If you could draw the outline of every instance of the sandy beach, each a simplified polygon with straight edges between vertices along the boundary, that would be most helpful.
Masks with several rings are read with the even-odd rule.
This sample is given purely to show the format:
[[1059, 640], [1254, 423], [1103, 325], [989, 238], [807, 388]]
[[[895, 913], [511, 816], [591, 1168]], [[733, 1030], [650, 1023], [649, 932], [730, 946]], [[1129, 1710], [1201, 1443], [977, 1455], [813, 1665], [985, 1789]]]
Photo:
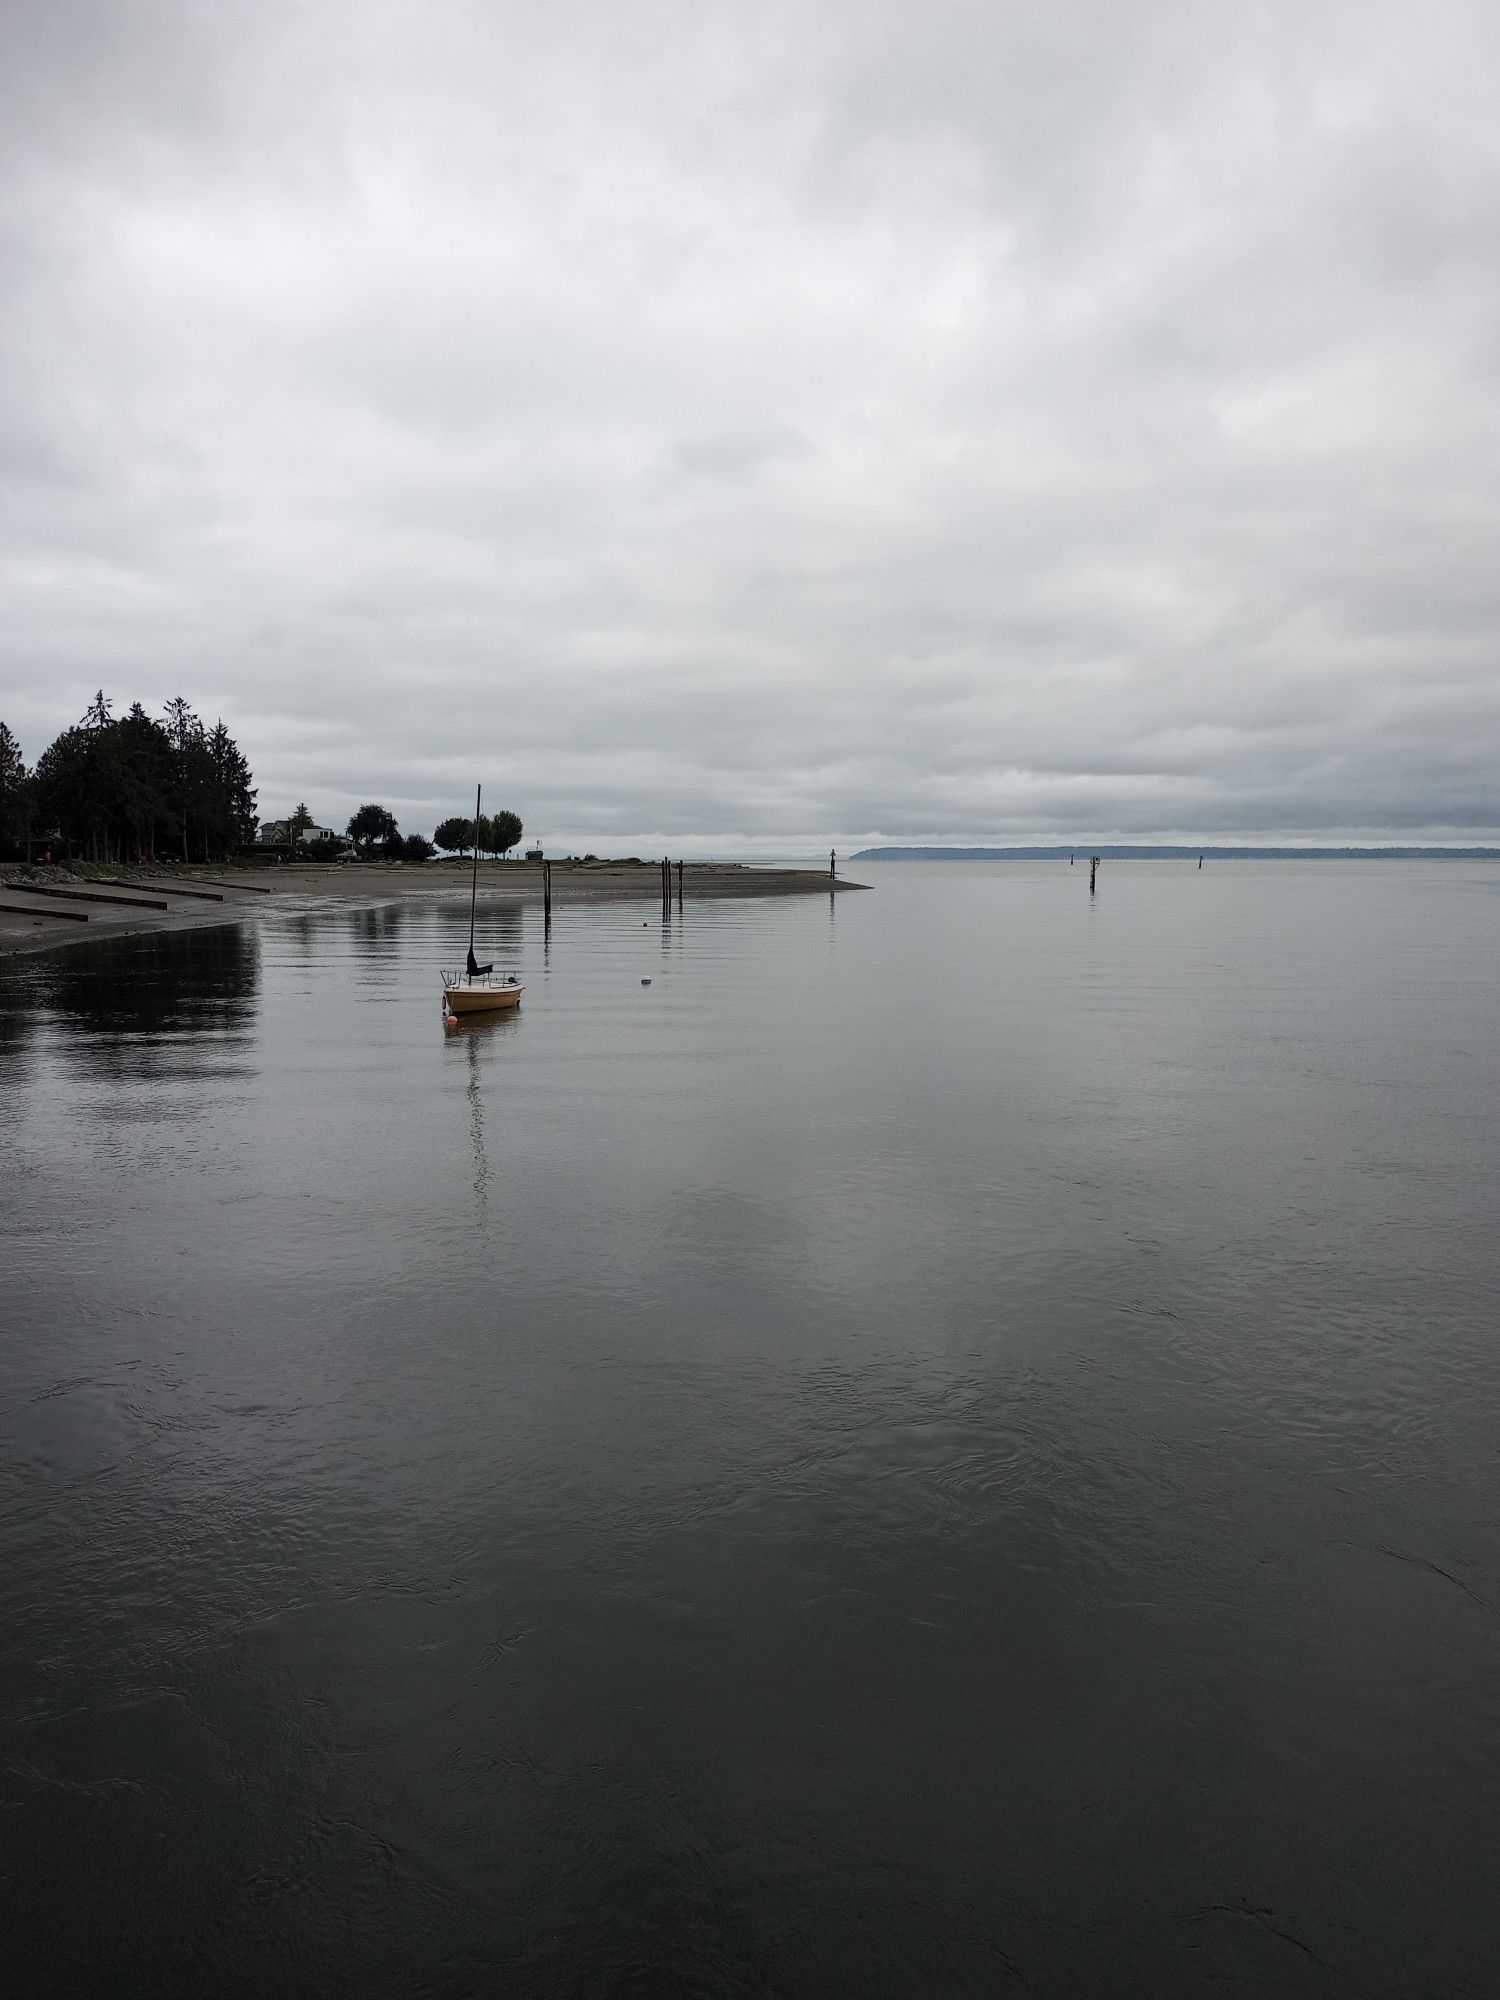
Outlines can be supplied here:
[[[0, 866], [0, 957], [144, 931], [181, 930], [255, 918], [267, 912], [334, 904], [365, 906], [410, 900], [466, 901], [471, 886], [468, 863], [390, 863], [270, 868], [125, 868], [75, 863], [65, 867]], [[836, 893], [868, 886], [810, 869], [763, 868], [723, 863], [684, 863], [684, 901]], [[607, 900], [660, 900], [660, 864], [558, 863], [551, 870], [552, 899], [557, 904]], [[478, 880], [480, 905], [543, 901], [543, 873], [535, 864], [481, 863]]]

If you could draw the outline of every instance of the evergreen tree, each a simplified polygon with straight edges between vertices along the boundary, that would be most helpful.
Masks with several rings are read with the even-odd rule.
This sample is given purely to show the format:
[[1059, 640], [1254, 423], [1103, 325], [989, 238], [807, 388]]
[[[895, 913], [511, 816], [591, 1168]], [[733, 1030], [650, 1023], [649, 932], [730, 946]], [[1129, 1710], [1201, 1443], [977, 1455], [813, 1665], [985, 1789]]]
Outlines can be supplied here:
[[169, 822], [172, 777], [172, 751], [166, 730], [135, 703], [122, 721], [110, 726], [107, 736], [115, 815], [129, 837], [124, 858], [155, 860], [157, 832]]
[[78, 724], [62, 733], [39, 759], [31, 789], [35, 819], [57, 835], [68, 853], [106, 862], [155, 858], [160, 851], [177, 852], [182, 858], [223, 859], [254, 836], [256, 796], [248, 764], [222, 721], [208, 734], [183, 697], [168, 703], [164, 721], [153, 720], [137, 702], [117, 721], [102, 690]]
[[33, 781], [25, 766], [19, 744], [7, 726], [0, 721], [0, 844], [19, 847], [24, 843], [29, 847], [33, 804]]
[[221, 858], [254, 840], [257, 823], [255, 808], [258, 795], [251, 783], [251, 769], [220, 718], [205, 745], [212, 776], [209, 817], [211, 838]]
[[48, 828], [56, 830], [70, 855], [76, 846], [88, 859], [95, 856], [102, 825], [102, 796], [93, 734], [81, 724], [64, 731], [40, 756], [35, 773], [39, 819]]
[[184, 697], [178, 695], [165, 704], [165, 725], [173, 753], [171, 808], [176, 836], [184, 862], [191, 858], [190, 835], [196, 828], [201, 814], [202, 766], [199, 754], [203, 737], [203, 725]]

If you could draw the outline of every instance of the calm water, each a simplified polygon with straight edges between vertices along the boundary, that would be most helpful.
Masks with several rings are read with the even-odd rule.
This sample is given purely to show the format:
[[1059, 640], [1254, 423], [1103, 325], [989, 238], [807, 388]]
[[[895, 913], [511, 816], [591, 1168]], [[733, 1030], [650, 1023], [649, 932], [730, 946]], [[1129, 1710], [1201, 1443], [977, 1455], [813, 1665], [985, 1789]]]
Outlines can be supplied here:
[[0, 973], [3, 1317], [0, 1484], [0, 1990], [7, 1994], [1184, 1994], [1491, 1995], [1500, 1979], [1500, 1350], [1500, 869], [1454, 864], [1116, 864], [1091, 905], [1079, 867], [866, 867], [875, 894], [798, 902], [577, 910], [491, 913], [493, 955], [528, 982], [520, 1018], [443, 1032], [433, 970], [463, 945], [461, 910], [338, 912], [62, 952]]

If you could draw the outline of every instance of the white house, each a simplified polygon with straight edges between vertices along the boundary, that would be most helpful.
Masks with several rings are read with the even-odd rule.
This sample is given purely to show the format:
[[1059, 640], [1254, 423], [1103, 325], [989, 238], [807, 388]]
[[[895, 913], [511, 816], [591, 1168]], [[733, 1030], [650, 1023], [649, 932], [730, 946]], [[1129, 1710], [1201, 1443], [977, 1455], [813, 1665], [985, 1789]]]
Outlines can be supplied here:
[[[290, 819], [282, 819], [263, 823], [259, 833], [259, 841], [266, 844], [286, 844], [290, 837]], [[341, 839], [332, 828], [314, 824], [301, 830], [299, 844], [309, 844], [323, 840]]]

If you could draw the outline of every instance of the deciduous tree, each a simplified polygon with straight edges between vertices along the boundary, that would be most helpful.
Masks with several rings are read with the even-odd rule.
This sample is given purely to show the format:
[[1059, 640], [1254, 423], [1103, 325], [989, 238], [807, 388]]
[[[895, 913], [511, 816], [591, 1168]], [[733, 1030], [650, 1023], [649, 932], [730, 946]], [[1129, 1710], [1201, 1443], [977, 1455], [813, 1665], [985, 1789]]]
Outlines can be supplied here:
[[362, 805], [349, 821], [346, 830], [348, 836], [362, 855], [368, 856], [376, 846], [390, 840], [398, 834], [397, 820], [389, 811], [378, 804], [368, 803]]
[[485, 843], [486, 851], [499, 856], [513, 848], [522, 837], [523, 827], [521, 819], [511, 811], [501, 810], [488, 819], [488, 837]]
[[455, 816], [444, 819], [435, 828], [434, 839], [436, 846], [443, 851], [466, 854], [472, 842], [473, 832], [473, 823], [470, 817]]

